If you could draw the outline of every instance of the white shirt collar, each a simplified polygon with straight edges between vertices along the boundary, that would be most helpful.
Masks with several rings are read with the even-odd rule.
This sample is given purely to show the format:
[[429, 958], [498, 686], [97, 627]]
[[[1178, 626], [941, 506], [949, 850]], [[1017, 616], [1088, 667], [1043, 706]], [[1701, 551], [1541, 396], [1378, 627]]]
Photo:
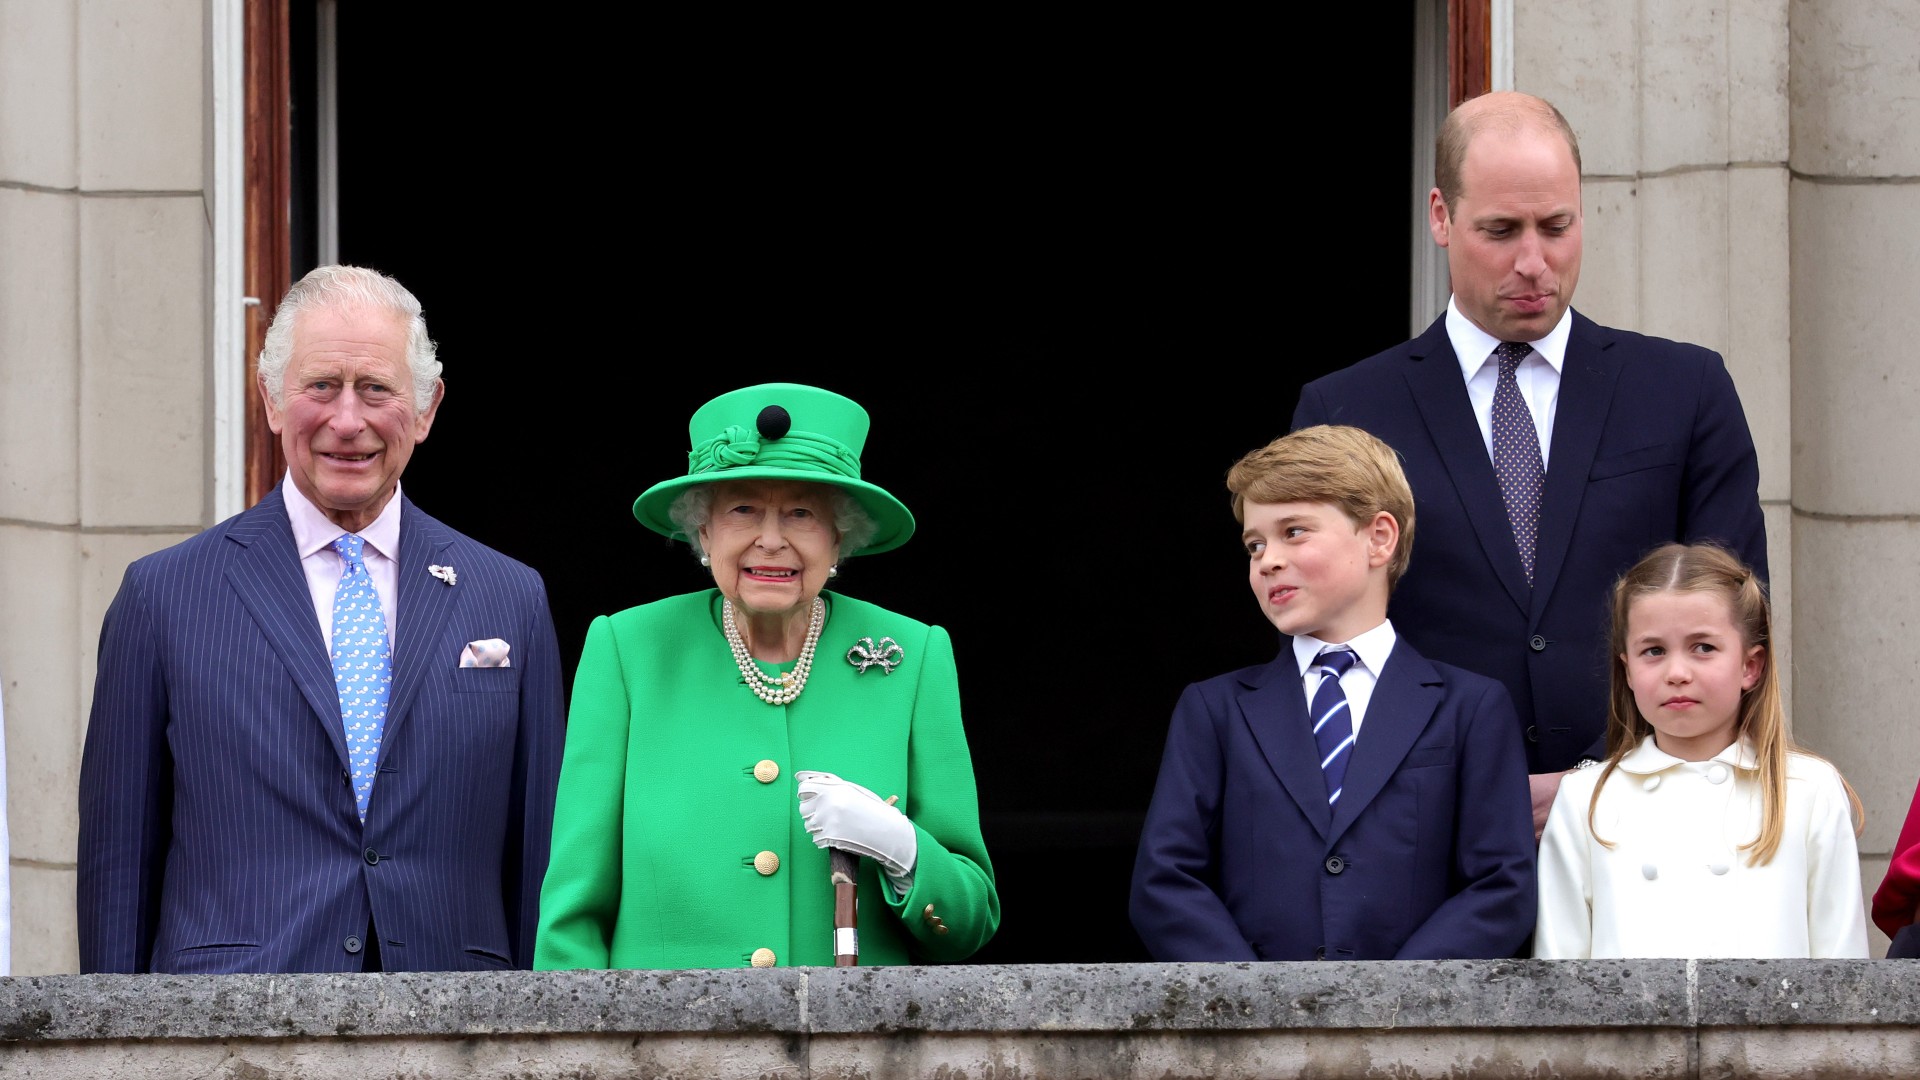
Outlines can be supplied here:
[[[1491, 358], [1493, 350], [1502, 341], [1490, 335], [1460, 312], [1454, 300], [1450, 296], [1445, 319], [1445, 328], [1465, 378], [1468, 382]], [[1569, 306], [1551, 331], [1543, 338], [1530, 342], [1534, 349], [1557, 374], [1563, 370], [1566, 347], [1570, 334], [1572, 310]]]
[[1356, 653], [1360, 664], [1377, 680], [1398, 639], [1390, 620], [1384, 620], [1379, 625], [1343, 643], [1330, 643], [1308, 635], [1301, 635], [1291, 638], [1300, 674], [1304, 677], [1321, 651], [1333, 645], [1344, 645]]
[[[1620, 771], [1641, 775], [1657, 773], [1676, 766], [1695, 764], [1704, 766], [1705, 762], [1693, 763], [1670, 755], [1659, 749], [1654, 736], [1648, 735], [1640, 744], [1623, 756], [1619, 764]], [[1752, 771], [1757, 770], [1759, 764], [1757, 754], [1750, 741], [1742, 737], [1708, 760], [1721, 762], [1731, 767]]]
[[[333, 522], [299, 490], [293, 482], [289, 471], [283, 478], [281, 486], [283, 501], [287, 510], [297, 552], [302, 560], [329, 546], [346, 531]], [[394, 492], [375, 520], [358, 533], [368, 547], [391, 561], [398, 562], [401, 491], [397, 480]]]

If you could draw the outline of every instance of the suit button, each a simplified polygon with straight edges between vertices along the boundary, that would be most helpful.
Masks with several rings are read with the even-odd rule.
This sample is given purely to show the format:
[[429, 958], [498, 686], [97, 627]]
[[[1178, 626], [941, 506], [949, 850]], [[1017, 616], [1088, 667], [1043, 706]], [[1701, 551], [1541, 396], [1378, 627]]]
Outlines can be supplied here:
[[377, 865], [380, 860], [380, 856], [375, 849], [370, 847], [365, 849], [363, 855], [366, 862], [370, 865]]
[[1539, 635], [1534, 635], [1529, 639], [1528, 644], [1531, 649], [1537, 652], [1545, 650], [1548, 644], [1547, 639]]
[[776, 955], [771, 949], [763, 947], [757, 949], [752, 953], [750, 961], [752, 968], [766, 968], [775, 966], [777, 960]]
[[1343, 872], [1345, 868], [1345, 863], [1342, 857], [1336, 855], [1330, 856], [1325, 860], [1324, 866], [1328, 873], [1337, 875]]
[[768, 850], [759, 852], [754, 858], [753, 864], [756, 871], [763, 876], [770, 876], [777, 872], [780, 866], [780, 860], [777, 854]]
[[343, 944], [344, 951], [350, 954], [358, 954], [362, 949], [362, 940], [357, 936], [349, 935], [344, 939]]
[[753, 775], [758, 782], [765, 784], [773, 782], [781, 774], [777, 763], [769, 759], [763, 759], [753, 766]]
[[1530, 725], [1526, 728], [1525, 737], [1529, 743], [1538, 743], [1539, 739], [1539, 734], [1537, 726]]
[[1324, 946], [1318, 946], [1315, 951], [1315, 960], [1324, 960], [1326, 951]]

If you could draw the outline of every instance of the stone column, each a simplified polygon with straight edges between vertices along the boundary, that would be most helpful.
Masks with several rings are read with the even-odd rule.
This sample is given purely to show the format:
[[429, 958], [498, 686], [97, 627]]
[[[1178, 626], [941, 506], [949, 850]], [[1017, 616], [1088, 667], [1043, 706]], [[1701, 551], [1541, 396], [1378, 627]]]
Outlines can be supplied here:
[[0, 693], [5, 695], [15, 975], [77, 970], [74, 904], [78, 766], [101, 618], [127, 562], [208, 524], [208, 215], [206, 204], [206, 13], [204, 0], [34, 0], [0, 4], [0, 463]]
[[1788, 203], [1787, 0], [1740, 0], [1711, 6], [1687, 0], [1650, 0], [1630, 5], [1604, 0], [1514, 6], [1516, 88], [1554, 101], [1575, 128], [1582, 146], [1585, 256], [1574, 307], [1601, 323], [1707, 346], [1724, 355], [1741, 397], [1758, 451], [1783, 676], [1791, 677], [1792, 612], [1789, 303], [1787, 224]]
[[1920, 467], [1920, 365], [1913, 356], [1920, 332], [1920, 81], [1913, 46], [1920, 38], [1920, 3], [1915, 0], [1796, 0], [1790, 17], [1792, 158], [1791, 219], [1794, 553], [1799, 637], [1795, 713], [1798, 737], [1836, 762], [1866, 803], [1867, 823], [1861, 842], [1864, 884], [1869, 894], [1879, 883], [1920, 773], [1920, 724], [1913, 715], [1920, 674], [1920, 553]]

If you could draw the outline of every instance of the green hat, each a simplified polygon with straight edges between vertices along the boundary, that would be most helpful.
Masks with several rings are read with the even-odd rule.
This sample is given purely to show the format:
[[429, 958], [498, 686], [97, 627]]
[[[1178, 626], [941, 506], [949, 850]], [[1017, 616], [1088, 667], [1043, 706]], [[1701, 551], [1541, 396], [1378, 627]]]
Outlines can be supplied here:
[[688, 475], [663, 481], [646, 490], [634, 503], [634, 516], [645, 526], [668, 537], [686, 539], [667, 513], [682, 490], [694, 485], [719, 481], [788, 480], [829, 484], [847, 491], [874, 520], [877, 529], [871, 542], [850, 555], [883, 552], [904, 544], [916, 528], [912, 515], [900, 501], [880, 487], [862, 480], [860, 456], [870, 427], [868, 412], [853, 400], [823, 389], [794, 383], [767, 383], [736, 390], [712, 399], [694, 413], [689, 425]]

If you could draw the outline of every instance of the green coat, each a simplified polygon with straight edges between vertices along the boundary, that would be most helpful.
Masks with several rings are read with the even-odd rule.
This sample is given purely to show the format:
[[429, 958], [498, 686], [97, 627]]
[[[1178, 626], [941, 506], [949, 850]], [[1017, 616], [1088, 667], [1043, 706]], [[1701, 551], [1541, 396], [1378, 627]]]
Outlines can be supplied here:
[[[541, 897], [536, 969], [746, 967], [757, 949], [770, 949], [778, 966], [833, 964], [833, 893], [826, 852], [815, 846], [798, 813], [795, 771], [830, 771], [897, 802], [915, 827], [919, 849], [909, 895], [896, 897], [871, 859], [860, 860], [859, 931], [860, 964], [955, 961], [975, 953], [996, 931], [1000, 914], [992, 870], [979, 829], [976, 788], [961, 718], [954, 660], [947, 632], [848, 597], [824, 592], [829, 611], [805, 690], [787, 707], [764, 704], [744, 683], [720, 628], [721, 594], [712, 590], [670, 598], [593, 620], [574, 685], [555, 818], [551, 858]], [[859, 639], [887, 637], [903, 647], [904, 660], [890, 675], [877, 666], [860, 673], [845, 657]], [[754, 864], [763, 851], [778, 856], [778, 870], [763, 876]], [[763, 760], [779, 767], [768, 783], [755, 776]]]

